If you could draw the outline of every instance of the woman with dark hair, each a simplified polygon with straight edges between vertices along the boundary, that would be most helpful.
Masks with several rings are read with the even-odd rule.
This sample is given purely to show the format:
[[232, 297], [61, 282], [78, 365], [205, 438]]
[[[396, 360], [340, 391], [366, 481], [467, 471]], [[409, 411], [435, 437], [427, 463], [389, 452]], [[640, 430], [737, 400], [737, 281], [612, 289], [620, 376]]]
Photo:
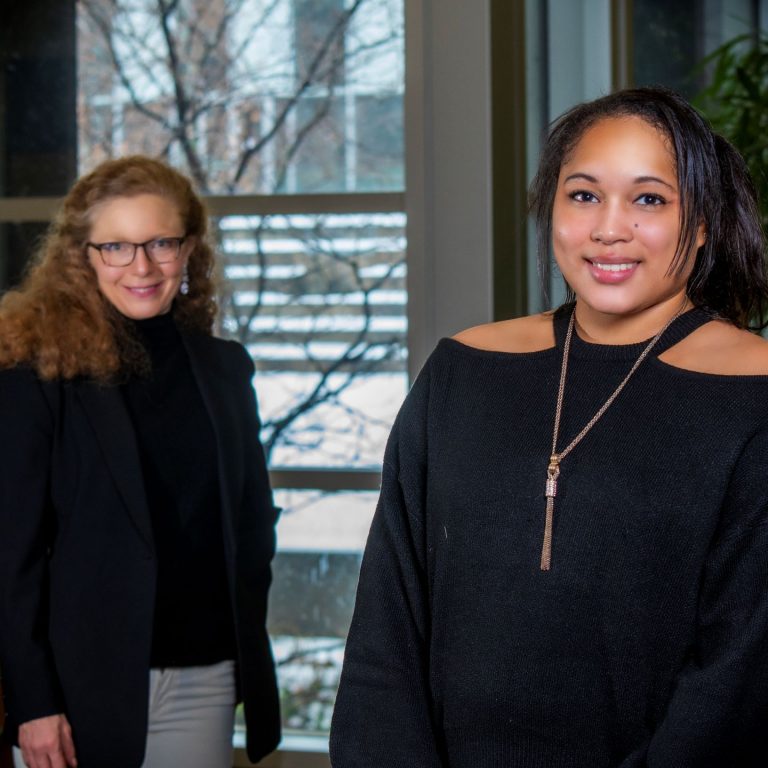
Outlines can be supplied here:
[[768, 344], [748, 329], [764, 325], [768, 296], [765, 249], [754, 190], [742, 159], [682, 98], [662, 88], [625, 90], [576, 107], [558, 119], [547, 140], [530, 196], [543, 260], [551, 248], [571, 295], [555, 312], [476, 327], [439, 343], [402, 407], [387, 447], [381, 497], [368, 539], [331, 734], [333, 768], [485, 768], [496, 767], [747, 768], [768, 765]]
[[253, 364], [242, 346], [211, 337], [214, 315], [213, 252], [207, 240], [207, 213], [187, 178], [158, 160], [137, 156], [105, 162], [73, 185], [22, 286], [4, 296], [0, 306], [0, 659], [9, 730], [19, 746], [15, 757], [31, 768], [59, 768], [65, 765], [164, 768], [175, 765], [222, 768], [231, 766], [234, 704], [244, 701], [248, 754], [254, 762], [277, 746], [280, 729], [274, 666], [265, 625], [276, 514], [259, 437], [259, 422], [252, 384]]

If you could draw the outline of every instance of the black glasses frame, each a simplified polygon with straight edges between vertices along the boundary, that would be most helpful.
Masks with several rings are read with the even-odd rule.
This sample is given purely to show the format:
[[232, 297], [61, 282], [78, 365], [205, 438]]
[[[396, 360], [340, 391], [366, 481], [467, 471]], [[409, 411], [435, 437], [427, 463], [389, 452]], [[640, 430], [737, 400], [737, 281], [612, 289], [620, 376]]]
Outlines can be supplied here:
[[[186, 235], [181, 237], [157, 237], [140, 243], [136, 243], [127, 241], [111, 241], [100, 243], [86, 242], [86, 246], [94, 248], [99, 251], [100, 256], [103, 262], [107, 266], [117, 266], [122, 267], [131, 265], [135, 259], [138, 248], [142, 248], [149, 260], [156, 264], [169, 263], [175, 261], [179, 258], [182, 246], [188, 237]], [[103, 251], [107, 246], [116, 244], [129, 245], [133, 247], [133, 252], [131, 258], [126, 262], [118, 265], [109, 263]], [[151, 255], [148, 246], [159, 241], [175, 242], [176, 246], [176, 253], [174, 257], [167, 260], [159, 261]]]

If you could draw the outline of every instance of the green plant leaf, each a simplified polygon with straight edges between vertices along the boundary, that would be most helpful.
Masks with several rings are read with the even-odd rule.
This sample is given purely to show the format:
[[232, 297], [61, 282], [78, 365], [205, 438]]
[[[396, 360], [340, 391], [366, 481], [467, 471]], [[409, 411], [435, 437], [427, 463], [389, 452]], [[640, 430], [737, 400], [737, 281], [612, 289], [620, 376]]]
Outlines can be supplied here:
[[716, 130], [731, 141], [744, 157], [753, 176], [759, 195], [763, 225], [768, 229], [768, 151], [766, 135], [768, 131], [768, 35], [763, 32], [755, 40], [748, 35], [740, 35], [726, 42], [702, 60], [696, 68], [698, 75], [706, 74], [707, 84], [694, 99], [694, 105], [706, 115]]

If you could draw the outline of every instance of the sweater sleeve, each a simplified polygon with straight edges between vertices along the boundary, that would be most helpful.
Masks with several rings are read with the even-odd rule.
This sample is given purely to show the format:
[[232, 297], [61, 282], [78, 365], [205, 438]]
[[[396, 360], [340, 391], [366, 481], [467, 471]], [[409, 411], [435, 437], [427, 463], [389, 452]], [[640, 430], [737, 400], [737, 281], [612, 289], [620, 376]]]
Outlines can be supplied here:
[[429, 381], [428, 364], [406, 399], [395, 422], [385, 453], [381, 492], [363, 558], [355, 608], [346, 647], [344, 664], [331, 729], [330, 757], [333, 768], [414, 768], [438, 768], [444, 764], [440, 757], [430, 694], [428, 665], [430, 626], [424, 511], [427, 442], [426, 433]]
[[16, 726], [31, 719], [63, 712], [63, 702], [48, 640], [48, 551], [53, 522], [49, 498], [49, 471], [53, 428], [50, 411], [37, 378], [31, 371], [19, 368], [0, 371], [0, 662], [8, 717]]
[[768, 464], [768, 433], [762, 431], [750, 441], [737, 464], [725, 499], [719, 529], [712, 543], [702, 577], [697, 638], [686, 666], [682, 669], [664, 718], [646, 746], [621, 764], [621, 768], [644, 766], [648, 768], [702, 768], [732, 765], [741, 768], [756, 768], [768, 765], [768, 484], [765, 477]]

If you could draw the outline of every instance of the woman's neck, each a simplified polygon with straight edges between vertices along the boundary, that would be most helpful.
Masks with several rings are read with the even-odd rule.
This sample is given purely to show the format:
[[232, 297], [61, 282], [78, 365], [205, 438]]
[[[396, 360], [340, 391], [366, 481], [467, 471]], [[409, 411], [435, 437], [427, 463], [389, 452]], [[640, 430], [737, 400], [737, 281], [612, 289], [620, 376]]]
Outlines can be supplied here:
[[575, 313], [576, 330], [581, 340], [594, 344], [617, 345], [636, 344], [653, 337], [672, 317], [689, 309], [693, 306], [687, 296], [676, 295], [650, 307], [632, 313], [622, 314], [614, 314], [598, 311], [577, 299]]

